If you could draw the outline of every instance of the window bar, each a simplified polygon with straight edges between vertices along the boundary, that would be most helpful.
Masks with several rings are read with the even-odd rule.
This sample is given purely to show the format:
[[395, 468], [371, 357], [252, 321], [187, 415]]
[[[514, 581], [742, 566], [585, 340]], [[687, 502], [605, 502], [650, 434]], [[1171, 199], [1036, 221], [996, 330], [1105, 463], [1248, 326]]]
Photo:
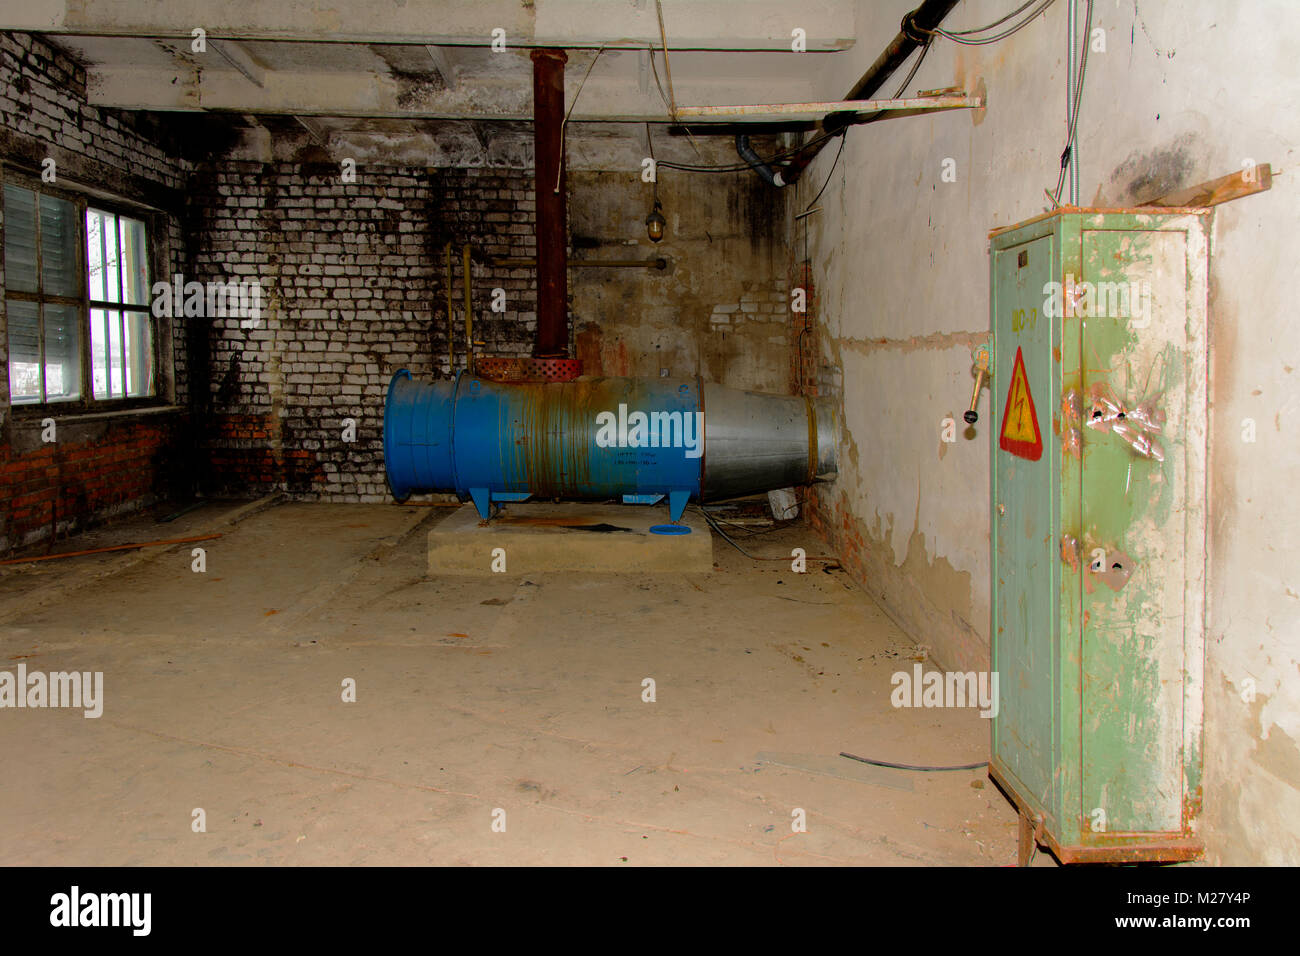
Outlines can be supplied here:
[[80, 289], [82, 298], [80, 315], [85, 316], [86, 324], [81, 327], [85, 332], [85, 336], [78, 336], [82, 340], [79, 358], [79, 404], [86, 406], [93, 402], [93, 339], [90, 328], [91, 308], [90, 304], [89, 247], [88, 225], [86, 220], [88, 205], [83, 198], [77, 201], [79, 236], [78, 262], [80, 277]]
[[[127, 386], [126, 332], [125, 309], [120, 306], [118, 312], [119, 338], [119, 347], [121, 351], [121, 377], [122, 393], [124, 398], [129, 397]], [[120, 225], [119, 217], [114, 215], [114, 230], [117, 260], [118, 284], [118, 304], [124, 304], [126, 296], [123, 281], [123, 268]]]
[[43, 260], [41, 221], [41, 192], [33, 189], [35, 251], [37, 280], [37, 318], [39, 403], [43, 404], [47, 402], [45, 354]]
[[[111, 340], [109, 332], [109, 309], [103, 309], [103, 333], [107, 398], [112, 399], [111, 352]], [[101, 289], [106, 302], [108, 297], [107, 282], [107, 249], [105, 231], [104, 213], [96, 213], [99, 222], [101, 239]]]

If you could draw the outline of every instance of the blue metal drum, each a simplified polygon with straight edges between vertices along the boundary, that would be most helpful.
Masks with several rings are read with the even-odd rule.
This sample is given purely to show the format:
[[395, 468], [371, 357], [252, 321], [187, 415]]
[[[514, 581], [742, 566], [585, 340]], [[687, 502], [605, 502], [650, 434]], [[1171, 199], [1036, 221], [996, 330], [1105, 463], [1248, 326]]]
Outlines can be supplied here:
[[[709, 498], [707, 475], [714, 472], [719, 489], [728, 496], [753, 493], [826, 476], [834, 470], [833, 417], [828, 406], [802, 398], [741, 392], [686, 379], [596, 378], [549, 384], [500, 384], [461, 373], [454, 380], [422, 383], [402, 369], [392, 378], [385, 408], [384, 451], [389, 489], [400, 502], [414, 492], [451, 492], [472, 499], [483, 518], [490, 516], [491, 502], [520, 501], [531, 497], [573, 499], [621, 498], [628, 503], [652, 503], [668, 497], [672, 521], [678, 521], [688, 501]], [[718, 406], [713, 421], [706, 420], [707, 403]], [[711, 437], [717, 454], [709, 461]]]

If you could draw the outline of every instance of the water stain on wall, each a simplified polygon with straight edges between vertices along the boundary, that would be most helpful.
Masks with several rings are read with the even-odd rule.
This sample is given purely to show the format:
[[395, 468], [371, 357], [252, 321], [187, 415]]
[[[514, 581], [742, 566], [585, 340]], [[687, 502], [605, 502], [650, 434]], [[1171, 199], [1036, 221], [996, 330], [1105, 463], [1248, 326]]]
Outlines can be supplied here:
[[1146, 150], [1135, 150], [1112, 171], [1106, 186], [1098, 188], [1098, 202], [1102, 205], [1128, 206], [1140, 204], [1190, 184], [1196, 171], [1195, 151], [1199, 137], [1191, 133], [1184, 133], [1168, 145]]

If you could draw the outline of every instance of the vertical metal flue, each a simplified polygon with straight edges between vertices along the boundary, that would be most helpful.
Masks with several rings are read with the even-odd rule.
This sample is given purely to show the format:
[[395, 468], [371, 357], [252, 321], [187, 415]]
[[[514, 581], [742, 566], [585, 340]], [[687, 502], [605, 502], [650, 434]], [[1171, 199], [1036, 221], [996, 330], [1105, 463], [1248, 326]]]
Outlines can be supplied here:
[[568, 352], [566, 214], [566, 192], [563, 134], [564, 106], [564, 72], [567, 55], [562, 49], [532, 50], [533, 72], [534, 146], [537, 265], [537, 328], [533, 354], [537, 358], [566, 357]]

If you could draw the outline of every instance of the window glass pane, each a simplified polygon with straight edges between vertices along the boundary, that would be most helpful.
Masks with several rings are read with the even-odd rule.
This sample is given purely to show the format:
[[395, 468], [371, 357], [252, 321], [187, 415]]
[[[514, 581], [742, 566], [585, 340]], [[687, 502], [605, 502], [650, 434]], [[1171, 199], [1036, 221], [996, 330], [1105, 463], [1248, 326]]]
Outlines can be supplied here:
[[104, 223], [102, 214], [95, 210], [88, 209], [86, 215], [87, 261], [88, 277], [88, 293], [90, 300], [105, 300], [105, 280], [103, 264], [102, 245]]
[[36, 242], [35, 195], [33, 191], [14, 186], [5, 185], [4, 193], [5, 283], [10, 291], [36, 292], [38, 288], [36, 269]]
[[41, 270], [42, 291], [46, 294], [71, 296], [80, 295], [80, 267], [77, 248], [79, 237], [77, 210], [73, 203], [57, 197], [42, 194], [40, 198]]
[[119, 236], [122, 260], [121, 284], [124, 293], [123, 300], [126, 304], [143, 305], [148, 304], [148, 267], [145, 225], [142, 221], [119, 216]]
[[122, 396], [120, 351], [115, 351], [114, 343], [118, 341], [119, 315], [115, 310], [92, 309], [90, 325], [92, 353], [92, 388], [94, 399], [104, 399]]
[[91, 300], [120, 302], [118, 242], [119, 238], [116, 216], [112, 213], [96, 210], [87, 210], [87, 234], [88, 268]]
[[45, 345], [45, 397], [48, 402], [73, 400], [80, 397], [81, 362], [80, 357], [80, 309], [76, 306], [46, 303], [43, 308]]
[[41, 398], [38, 310], [37, 303], [8, 300], [6, 304], [8, 334], [10, 395], [12, 404], [39, 402]]
[[126, 393], [130, 398], [153, 395], [153, 352], [151, 336], [150, 314], [137, 312], [125, 312], [126, 336], [125, 340], [126, 384]]

